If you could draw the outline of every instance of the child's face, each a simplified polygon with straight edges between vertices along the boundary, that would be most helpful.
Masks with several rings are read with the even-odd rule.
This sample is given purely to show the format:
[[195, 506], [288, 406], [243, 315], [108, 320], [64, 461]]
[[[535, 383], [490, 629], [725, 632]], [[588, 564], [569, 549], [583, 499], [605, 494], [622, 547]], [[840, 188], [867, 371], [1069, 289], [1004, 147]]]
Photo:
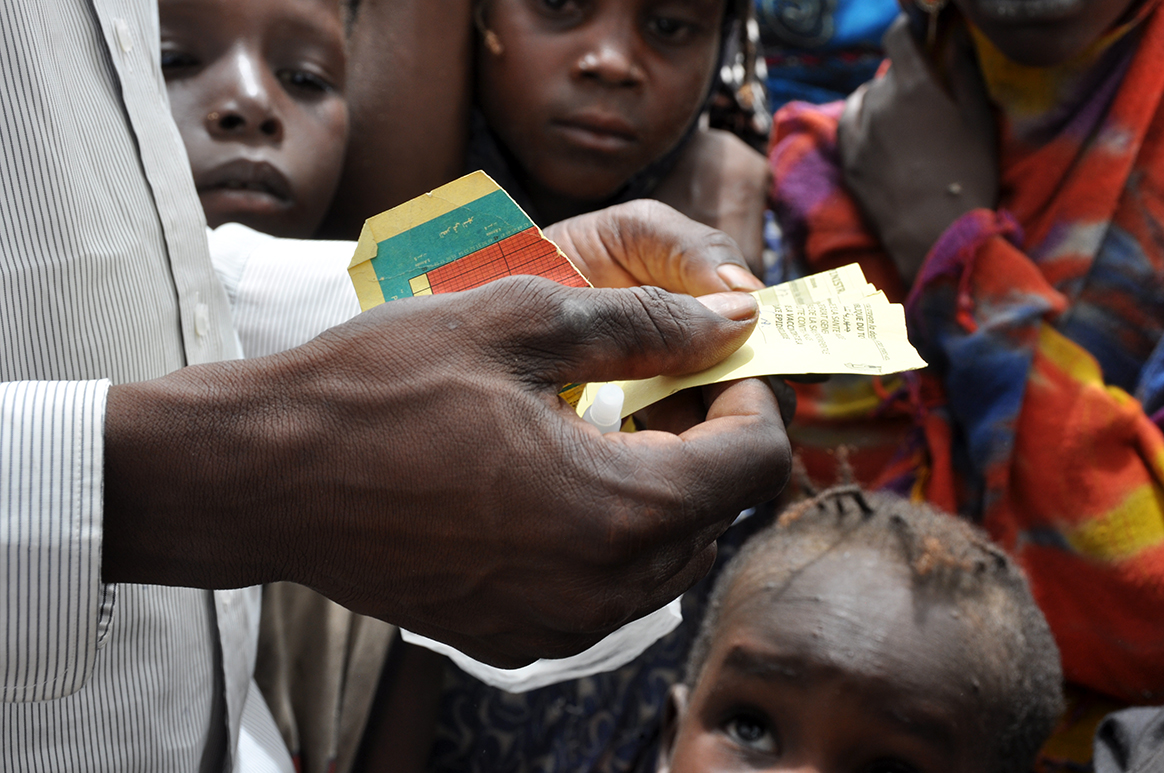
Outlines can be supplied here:
[[499, 55], [482, 46], [478, 64], [478, 101], [490, 127], [520, 163], [528, 189], [536, 196], [556, 196], [580, 202], [598, 202], [616, 193], [631, 177], [675, 146], [700, 109], [716, 65], [725, 0], [485, 0], [484, 21], [504, 48]]
[[1034, 66], [1051, 66], [1060, 64], [1081, 53], [1110, 29], [1134, 4], [1135, 0], [953, 0], [961, 11], [974, 22], [999, 50], [1013, 61]]
[[197, 189], [210, 227], [234, 221], [280, 236], [310, 237], [321, 220], [338, 183], [348, 130], [348, 114], [343, 94], [345, 71], [344, 31], [339, 0], [160, 0], [162, 64], [173, 113], [188, 152]]
[[923, 603], [912, 592], [910, 570], [870, 549], [851, 546], [813, 561], [782, 591], [764, 589], [763, 570], [740, 577], [725, 602], [720, 625], [700, 679], [689, 697], [682, 686], [673, 691], [670, 723], [666, 729], [659, 770], [668, 773], [723, 771], [789, 771], [829, 773], [964, 773], [988, 769], [990, 744], [985, 719], [989, 679], [964, 645], [970, 621], [948, 606]]

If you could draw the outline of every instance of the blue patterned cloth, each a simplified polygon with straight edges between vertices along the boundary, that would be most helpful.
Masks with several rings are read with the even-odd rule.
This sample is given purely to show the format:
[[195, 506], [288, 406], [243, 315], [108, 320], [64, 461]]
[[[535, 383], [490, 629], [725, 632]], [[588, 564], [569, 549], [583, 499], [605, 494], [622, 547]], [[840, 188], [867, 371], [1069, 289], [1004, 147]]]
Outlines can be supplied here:
[[433, 750], [428, 765], [429, 773], [647, 773], [655, 770], [661, 715], [670, 687], [681, 679], [688, 654], [699, 627], [711, 586], [724, 565], [750, 535], [772, 521], [773, 511], [769, 506], [733, 527], [720, 539], [717, 560], [712, 572], [683, 596], [683, 623], [636, 659], [618, 670], [514, 695], [486, 685], [448, 663]]
[[773, 110], [794, 99], [819, 104], [843, 98], [859, 85], [872, 78], [883, 57], [880, 45], [882, 35], [900, 11], [897, 0], [753, 0], [765, 56], [769, 102]]

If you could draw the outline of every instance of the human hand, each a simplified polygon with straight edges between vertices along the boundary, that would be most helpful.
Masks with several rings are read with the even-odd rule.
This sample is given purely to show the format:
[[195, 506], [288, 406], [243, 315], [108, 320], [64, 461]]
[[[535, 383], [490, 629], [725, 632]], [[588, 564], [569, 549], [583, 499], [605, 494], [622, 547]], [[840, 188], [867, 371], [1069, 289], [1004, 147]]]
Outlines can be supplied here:
[[930, 249], [949, 225], [966, 212], [976, 208], [995, 208], [999, 192], [999, 169], [995, 120], [976, 62], [971, 42], [963, 29], [956, 28], [947, 69], [951, 90], [945, 89], [911, 35], [906, 17], [901, 15], [885, 35], [884, 44], [892, 65], [885, 76], [865, 84], [848, 98], [838, 129], [838, 142], [846, 186], [854, 196], [907, 284], [911, 285]]
[[735, 241], [752, 272], [758, 275], [763, 273], [764, 215], [771, 190], [772, 174], [767, 158], [731, 132], [714, 129], [696, 131], [687, 142], [674, 167], [657, 185], [652, 196], [695, 220], [723, 231]]
[[724, 233], [690, 219], [665, 204], [650, 199], [640, 199], [561, 221], [545, 229], [545, 234], [562, 248], [579, 269], [595, 286], [617, 288], [653, 285], [667, 290], [696, 296], [734, 290], [756, 291], [764, 286], [748, 269], [737, 245]]
[[751, 379], [716, 388], [702, 421], [678, 435], [655, 431], [603, 435], [580, 419], [556, 394], [569, 381], [637, 378], [702, 370], [743, 344], [758, 319], [754, 300], [744, 294], [710, 295], [703, 302], [651, 288], [604, 290], [569, 288], [535, 277], [515, 277], [473, 291], [388, 302], [283, 355], [183, 369], [163, 379], [111, 388], [106, 415], [103, 579], [216, 588], [286, 579], [313, 587], [341, 604], [451, 644], [483, 662], [506, 666], [579, 652], [626, 622], [668, 602], [704, 574], [715, 557], [715, 540], [740, 510], [776, 495], [788, 476], [789, 450], [777, 402], [765, 383]]

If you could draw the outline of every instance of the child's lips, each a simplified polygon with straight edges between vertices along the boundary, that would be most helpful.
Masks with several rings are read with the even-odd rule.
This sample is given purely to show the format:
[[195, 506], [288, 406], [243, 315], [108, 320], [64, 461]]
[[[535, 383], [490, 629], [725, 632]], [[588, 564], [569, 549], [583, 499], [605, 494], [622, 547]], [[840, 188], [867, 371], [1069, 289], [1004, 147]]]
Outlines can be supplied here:
[[286, 207], [294, 203], [291, 187], [285, 175], [269, 162], [244, 159], [236, 159], [220, 165], [200, 175], [197, 180], [197, 189], [200, 196], [209, 196], [231, 202], [244, 208]]
[[624, 151], [638, 142], [638, 135], [632, 126], [621, 118], [599, 115], [586, 114], [571, 116], [555, 120], [553, 124], [558, 131], [569, 143], [581, 148], [608, 153], [615, 153]]

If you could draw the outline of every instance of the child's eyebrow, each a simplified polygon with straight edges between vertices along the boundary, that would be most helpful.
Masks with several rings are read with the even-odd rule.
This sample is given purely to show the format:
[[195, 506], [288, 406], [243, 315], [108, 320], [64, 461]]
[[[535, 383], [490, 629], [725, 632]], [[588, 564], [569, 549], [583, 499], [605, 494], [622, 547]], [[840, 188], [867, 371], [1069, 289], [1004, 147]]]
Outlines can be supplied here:
[[724, 660], [724, 667], [741, 672], [747, 675], [769, 680], [795, 681], [803, 677], [805, 668], [801, 659], [794, 657], [785, 657], [767, 654], [763, 655], [745, 647], [736, 646], [729, 651]]
[[[952, 719], [937, 707], [933, 707], [911, 700], [892, 697], [888, 700], [880, 701], [869, 709], [883, 722], [894, 727], [898, 731], [936, 747], [943, 752], [950, 753], [956, 749]], [[800, 656], [784, 656], [771, 653], [761, 653], [744, 646], [735, 646], [725, 655], [722, 668], [767, 681], [796, 682], [805, 679], [807, 668]]]
[[322, 24], [323, 20], [331, 21], [331, 17], [321, 14], [303, 15], [288, 14], [273, 21], [270, 27], [271, 38], [285, 46], [306, 45], [320, 46], [326, 49], [333, 55], [342, 57], [344, 53], [344, 27], [340, 19], [334, 29], [340, 34], [336, 35], [330, 34], [331, 28]]
[[897, 707], [891, 702], [879, 707], [882, 719], [902, 732], [934, 746], [947, 753], [953, 752], [956, 746], [950, 719], [945, 720], [921, 706]]

